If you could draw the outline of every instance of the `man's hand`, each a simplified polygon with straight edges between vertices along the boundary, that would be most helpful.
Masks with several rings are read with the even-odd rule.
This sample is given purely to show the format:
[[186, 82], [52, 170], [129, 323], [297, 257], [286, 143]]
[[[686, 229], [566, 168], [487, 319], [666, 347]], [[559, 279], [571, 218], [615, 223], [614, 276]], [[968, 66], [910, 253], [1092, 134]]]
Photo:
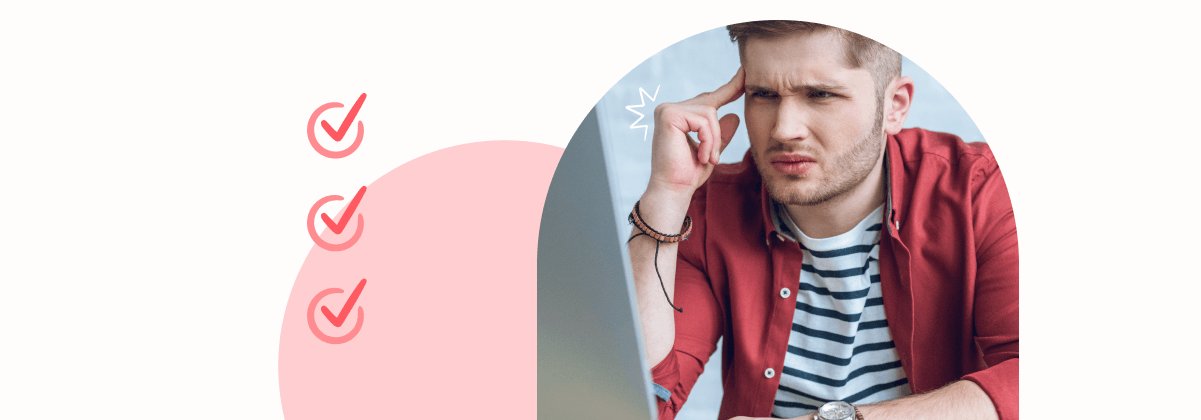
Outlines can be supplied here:
[[[856, 405], [866, 419], [877, 420], [894, 420], [919, 418], [933, 420], [998, 420], [998, 413], [990, 397], [976, 383], [966, 380], [958, 380], [934, 391], [866, 405]], [[812, 413], [792, 420], [812, 420], [816, 415]], [[741, 416], [729, 420], [767, 420]]]
[[[729, 82], [712, 92], [703, 93], [691, 99], [677, 103], [665, 103], [656, 107], [654, 115], [655, 127], [652, 149], [652, 170], [648, 193], [655, 191], [669, 192], [673, 195], [690, 197], [693, 191], [706, 181], [715, 165], [719, 163], [720, 154], [731, 140], [739, 124], [738, 116], [729, 113], [718, 120], [717, 109], [739, 98], [744, 93], [744, 71], [740, 68]], [[696, 133], [700, 143], [696, 143], [688, 133]]]
[[[664, 103], [655, 109], [655, 130], [652, 148], [652, 174], [647, 189], [640, 199], [639, 210], [642, 220], [653, 229], [670, 234], [680, 232], [694, 191], [708, 179], [723, 149], [730, 141], [739, 123], [738, 117], [732, 114], [717, 119], [717, 109], [741, 96], [744, 89], [744, 71], [740, 69], [730, 81], [716, 90], [679, 103]], [[678, 245], [673, 243], [659, 244], [649, 237], [629, 242], [629, 249], [649, 366], [655, 366], [667, 356], [673, 347], [675, 335], [674, 311], [664, 295], [674, 296]], [[700, 142], [696, 144], [687, 133], [697, 132]], [[632, 229], [632, 237], [640, 231]]]

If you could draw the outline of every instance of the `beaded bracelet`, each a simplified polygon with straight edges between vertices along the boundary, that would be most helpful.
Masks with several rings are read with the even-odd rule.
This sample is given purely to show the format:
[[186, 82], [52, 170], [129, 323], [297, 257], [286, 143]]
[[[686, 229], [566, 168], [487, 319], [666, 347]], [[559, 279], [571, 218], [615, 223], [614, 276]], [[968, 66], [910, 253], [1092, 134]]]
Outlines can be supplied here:
[[633, 210], [627, 220], [636, 227], [641, 232], [632, 236], [627, 240], [627, 244], [635, 238], [639, 236], [644, 235], [656, 240], [654, 263], [656, 274], [658, 277], [666, 299], [671, 307], [682, 314], [683, 309], [675, 306], [672, 302], [670, 297], [666, 291], [665, 285], [658, 268], [658, 253], [660, 244], [665, 243], [677, 243], [686, 239], [691, 232], [692, 223], [690, 217], [686, 215], [680, 234], [666, 234], [659, 232], [648, 226], [642, 218], [639, 211], [639, 202], [635, 203]]
[[686, 239], [690, 233], [692, 225], [690, 217], [686, 215], [681, 229], [681, 233], [677, 234], [667, 234], [659, 232], [648, 226], [642, 218], [639, 211], [640, 201], [635, 203], [633, 210], [628, 217], [629, 222], [639, 229], [639, 230], [657, 241], [664, 243], [677, 243]]

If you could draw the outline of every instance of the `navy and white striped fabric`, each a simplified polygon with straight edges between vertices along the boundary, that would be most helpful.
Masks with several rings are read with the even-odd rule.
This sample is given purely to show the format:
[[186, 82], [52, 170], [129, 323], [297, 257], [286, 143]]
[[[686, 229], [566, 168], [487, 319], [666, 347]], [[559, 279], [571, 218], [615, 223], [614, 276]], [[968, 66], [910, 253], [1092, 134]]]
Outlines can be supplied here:
[[826, 402], [840, 400], [855, 404], [865, 404], [898, 398], [911, 393], [885, 318], [877, 264], [883, 206], [878, 208], [851, 230], [838, 236], [821, 239], [808, 238], [792, 221], [783, 207], [778, 205], [773, 209], [781, 231], [800, 243], [804, 254], [792, 330], [772, 413], [773, 417], [792, 418], [807, 414]]

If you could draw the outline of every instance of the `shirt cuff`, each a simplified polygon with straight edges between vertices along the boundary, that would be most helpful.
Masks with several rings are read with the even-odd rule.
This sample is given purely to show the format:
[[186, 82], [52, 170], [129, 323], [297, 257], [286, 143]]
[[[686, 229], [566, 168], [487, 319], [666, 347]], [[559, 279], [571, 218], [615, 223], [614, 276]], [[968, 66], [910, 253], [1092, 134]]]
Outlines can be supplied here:
[[664, 401], [669, 401], [671, 397], [671, 392], [666, 388], [656, 383], [652, 383], [655, 395]]

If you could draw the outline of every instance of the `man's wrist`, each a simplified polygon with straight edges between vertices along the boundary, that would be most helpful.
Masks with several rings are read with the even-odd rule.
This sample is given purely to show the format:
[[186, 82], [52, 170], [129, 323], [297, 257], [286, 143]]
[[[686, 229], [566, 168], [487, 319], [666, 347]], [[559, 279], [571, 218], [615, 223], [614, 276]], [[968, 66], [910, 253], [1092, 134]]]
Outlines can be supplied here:
[[819, 420], [828, 419], [851, 420], [865, 420], [863, 412], [860, 407], [844, 401], [829, 401], [820, 406], [813, 412], [803, 419], [806, 420]]
[[639, 201], [640, 216], [645, 223], [658, 231], [668, 234], [678, 234], [680, 230], [691, 201], [692, 191], [672, 191], [652, 187], [648, 187]]
[[645, 191], [643, 195], [644, 200], [649, 197], [651, 197], [670, 202], [672, 204], [684, 206], [686, 208], [696, 188], [695, 187], [678, 185], [665, 185], [662, 183], [658, 183], [652, 180]]

